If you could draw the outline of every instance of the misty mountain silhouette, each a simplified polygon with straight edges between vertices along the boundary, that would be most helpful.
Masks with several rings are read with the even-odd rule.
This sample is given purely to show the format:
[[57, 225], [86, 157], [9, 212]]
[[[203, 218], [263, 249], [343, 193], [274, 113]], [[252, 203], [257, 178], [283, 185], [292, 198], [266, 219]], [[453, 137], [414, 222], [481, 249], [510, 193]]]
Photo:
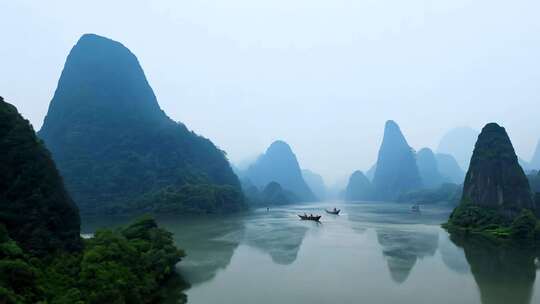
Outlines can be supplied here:
[[348, 201], [353, 201], [370, 200], [374, 198], [373, 186], [367, 177], [361, 171], [357, 170], [350, 176], [349, 181], [345, 190], [345, 199]]
[[317, 199], [303, 178], [299, 164], [295, 155], [289, 145], [283, 141], [274, 141], [264, 153], [247, 169], [246, 176], [250, 181], [260, 189], [264, 188], [269, 182], [276, 182], [280, 184], [283, 189], [293, 192], [301, 201], [313, 201]]
[[449, 180], [441, 174], [439, 168], [438, 163], [434, 154], [432, 150], [428, 148], [422, 148], [417, 154], [416, 158], [419, 171], [420, 175], [422, 179], [423, 186], [426, 188], [435, 188], [439, 186], [445, 182]]
[[418, 189], [422, 187], [422, 183], [419, 171], [416, 162], [415, 154], [413, 150], [408, 144], [399, 127], [394, 121], [387, 121], [385, 125], [384, 135], [378, 156], [376, 169], [374, 175], [373, 182], [376, 200], [394, 200], [402, 193], [409, 191]]
[[479, 134], [479, 132], [469, 127], [457, 127], [444, 134], [441, 139], [437, 148], [437, 153], [449, 154], [453, 156], [464, 171], [468, 168], [476, 140]]

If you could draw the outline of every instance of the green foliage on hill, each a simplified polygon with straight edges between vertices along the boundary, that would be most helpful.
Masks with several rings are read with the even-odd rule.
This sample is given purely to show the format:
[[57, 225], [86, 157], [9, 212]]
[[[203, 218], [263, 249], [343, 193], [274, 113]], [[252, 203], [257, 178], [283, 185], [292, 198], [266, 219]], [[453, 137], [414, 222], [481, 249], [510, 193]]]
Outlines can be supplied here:
[[497, 228], [501, 226], [506, 226], [510, 225], [510, 222], [494, 210], [470, 204], [461, 204], [454, 209], [449, 218], [448, 223], [454, 226], [472, 230], [479, 231]]
[[530, 210], [523, 210], [521, 214], [513, 221], [510, 227], [510, 236], [514, 239], [532, 239], [536, 237], [540, 238], [540, 234], [536, 235], [539, 231], [535, 230], [540, 223], [535, 216]]
[[123, 229], [117, 231], [105, 230], [98, 231], [93, 238], [86, 241], [86, 247], [80, 265], [79, 281], [85, 301], [92, 303], [103, 303], [110, 299], [117, 299], [121, 303], [143, 303], [152, 298], [160, 283], [172, 273], [174, 266], [185, 254], [173, 245], [172, 234], [157, 227], [155, 221], [145, 218]]
[[148, 303], [158, 301], [160, 284], [173, 273], [175, 264], [184, 256], [184, 252], [174, 246], [171, 233], [157, 227], [155, 221], [149, 218], [143, 218], [126, 227], [115, 230], [99, 230], [93, 238], [84, 241], [84, 251], [77, 253], [60, 253], [39, 259], [30, 257], [12, 240], [8, 237], [6, 230], [0, 226], [0, 303], [75, 303]]
[[80, 220], [78, 210], [64, 189], [63, 183], [48, 152], [36, 136], [28, 121], [24, 120], [14, 107], [0, 99], [0, 171], [2, 175], [0, 182], [0, 304], [39, 303], [147, 303], [156, 299], [160, 284], [173, 273], [175, 265], [185, 254], [174, 246], [172, 234], [157, 227], [155, 221], [149, 218], [143, 218], [125, 228], [98, 231], [94, 237], [83, 242], [80, 237]]
[[143, 213], [157, 213], [161, 214], [170, 213], [196, 213], [201, 214], [220, 213], [224, 213], [240, 211], [245, 208], [244, 195], [235, 187], [227, 185], [197, 184], [186, 184], [178, 187], [170, 186], [142, 195], [138, 200], [131, 202], [119, 203], [109, 206], [101, 212], [116, 214]]
[[77, 208], [66, 191], [52, 159], [40, 140], [36, 136], [32, 127], [18, 112], [14, 106], [5, 102], [0, 96], [0, 170], [1, 174], [0, 183], [0, 223], [4, 224], [13, 239], [17, 241], [22, 248], [35, 255], [44, 255], [59, 250], [75, 251], [80, 249], [81, 245], [79, 236], [80, 220]]
[[[173, 121], [161, 109], [155, 96], [135, 55], [120, 43], [95, 35], [83, 35], [70, 52], [39, 136], [43, 139], [50, 151], [65, 181], [66, 187], [83, 213], [139, 212], [144, 209], [153, 212], [229, 212], [244, 208], [244, 201], [238, 179], [232, 170], [224, 152], [216, 147], [211, 141], [190, 131], [184, 124]], [[202, 200], [203, 206], [193, 206], [192, 193], [207, 191]], [[149, 196], [156, 200], [147, 208], [139, 208], [148, 201]], [[233, 196], [237, 198], [235, 202], [223, 201]], [[159, 206], [159, 202], [163, 202], [166, 206]]]
[[531, 210], [523, 209], [520, 214], [511, 220], [503, 216], [495, 210], [470, 204], [462, 204], [454, 209], [447, 223], [442, 225], [451, 232], [463, 232], [471, 234], [478, 234], [501, 240], [522, 240], [535, 241], [540, 247], [540, 221]]
[[28, 262], [28, 257], [24, 254], [22, 249], [9, 237], [6, 228], [0, 224], [0, 303], [32, 303], [36, 302], [44, 295], [37, 285], [37, 280], [38, 270]]

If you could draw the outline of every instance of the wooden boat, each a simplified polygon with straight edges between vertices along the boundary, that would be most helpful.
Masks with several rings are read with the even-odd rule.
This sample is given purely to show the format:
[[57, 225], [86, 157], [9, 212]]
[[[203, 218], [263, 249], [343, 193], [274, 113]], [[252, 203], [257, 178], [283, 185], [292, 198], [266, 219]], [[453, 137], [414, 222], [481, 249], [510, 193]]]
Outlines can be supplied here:
[[307, 220], [316, 221], [318, 222], [320, 220], [321, 216], [319, 215], [312, 216], [306, 215], [297, 215], [299, 216], [301, 220]]
[[325, 209], [326, 212], [330, 214], [338, 215], [340, 213], [340, 209], [333, 208], [335, 209], [331, 210]]

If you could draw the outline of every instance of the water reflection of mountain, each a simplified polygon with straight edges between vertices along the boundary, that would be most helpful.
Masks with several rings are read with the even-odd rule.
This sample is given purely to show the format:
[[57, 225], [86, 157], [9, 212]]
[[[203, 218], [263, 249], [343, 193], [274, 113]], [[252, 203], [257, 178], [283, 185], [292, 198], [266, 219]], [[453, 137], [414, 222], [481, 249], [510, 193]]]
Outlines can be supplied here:
[[181, 275], [193, 286], [211, 280], [221, 269], [225, 269], [229, 264], [233, 255], [235, 250], [243, 239], [244, 231], [243, 219], [240, 217], [231, 217], [221, 218], [213, 217], [211, 218], [201, 218], [185, 221], [180, 221], [177, 219], [160, 219], [159, 223], [174, 234], [174, 238], [177, 245], [186, 251], [187, 257], [177, 266]]
[[340, 216], [346, 216], [351, 229], [358, 233], [363, 234], [367, 229], [366, 220], [365, 216], [360, 213], [358, 208], [356, 206], [346, 205], [347, 206], [343, 206], [342, 211]]
[[295, 219], [293, 220], [285, 214], [274, 213], [271, 218], [256, 218], [245, 223], [246, 228], [244, 242], [248, 245], [261, 250], [269, 254], [275, 263], [283, 265], [288, 265], [293, 263], [296, 259], [303, 240], [308, 230], [308, 225], [316, 223], [305, 223]]
[[536, 277], [535, 257], [539, 254], [533, 250], [510, 244], [498, 245], [484, 238], [476, 237], [463, 237], [452, 234], [451, 239], [457, 246], [464, 248], [466, 258], [470, 265], [471, 271], [479, 288], [481, 296], [481, 300], [483, 304], [529, 304], [531, 300], [534, 282]]
[[438, 233], [432, 232], [413, 230], [403, 230], [395, 228], [390, 228], [386, 229], [376, 229], [378, 241], [382, 248], [383, 254], [386, 259], [392, 279], [397, 283], [401, 283], [405, 282], [418, 259], [434, 255], [438, 246]]
[[450, 269], [460, 274], [466, 274], [470, 272], [469, 264], [465, 257], [465, 252], [464, 254], [463, 248], [457, 247], [449, 238], [449, 234], [443, 233], [439, 242], [439, 250], [443, 263]]

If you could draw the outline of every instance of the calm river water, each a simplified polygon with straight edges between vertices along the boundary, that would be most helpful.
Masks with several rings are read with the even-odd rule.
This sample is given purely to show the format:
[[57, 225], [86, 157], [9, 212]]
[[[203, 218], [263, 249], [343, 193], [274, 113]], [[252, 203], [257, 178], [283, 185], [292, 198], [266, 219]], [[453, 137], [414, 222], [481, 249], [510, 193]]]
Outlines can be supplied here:
[[[188, 255], [177, 267], [178, 271], [191, 286], [183, 291], [172, 284], [168, 303], [175, 303], [181, 291], [186, 294], [189, 304], [233, 303], [237, 304], [304, 303], [381, 303], [422, 304], [445, 303], [522, 304], [529, 303], [540, 304], [540, 283], [535, 280], [540, 264], [534, 252], [524, 249], [495, 246], [484, 240], [450, 238], [447, 232], [439, 227], [446, 220], [451, 210], [442, 206], [423, 206], [421, 213], [412, 213], [408, 205], [388, 203], [340, 203], [336, 202], [282, 207], [256, 210], [242, 216], [184, 218], [158, 218], [159, 224], [174, 233], [175, 241]], [[97, 228], [126, 223], [118, 219], [85, 219], [83, 223], [83, 233], [91, 233]], [[296, 214], [323, 214], [321, 223], [300, 221]], [[339, 216], [324, 214], [324, 207], [342, 208], [342, 212]]]

